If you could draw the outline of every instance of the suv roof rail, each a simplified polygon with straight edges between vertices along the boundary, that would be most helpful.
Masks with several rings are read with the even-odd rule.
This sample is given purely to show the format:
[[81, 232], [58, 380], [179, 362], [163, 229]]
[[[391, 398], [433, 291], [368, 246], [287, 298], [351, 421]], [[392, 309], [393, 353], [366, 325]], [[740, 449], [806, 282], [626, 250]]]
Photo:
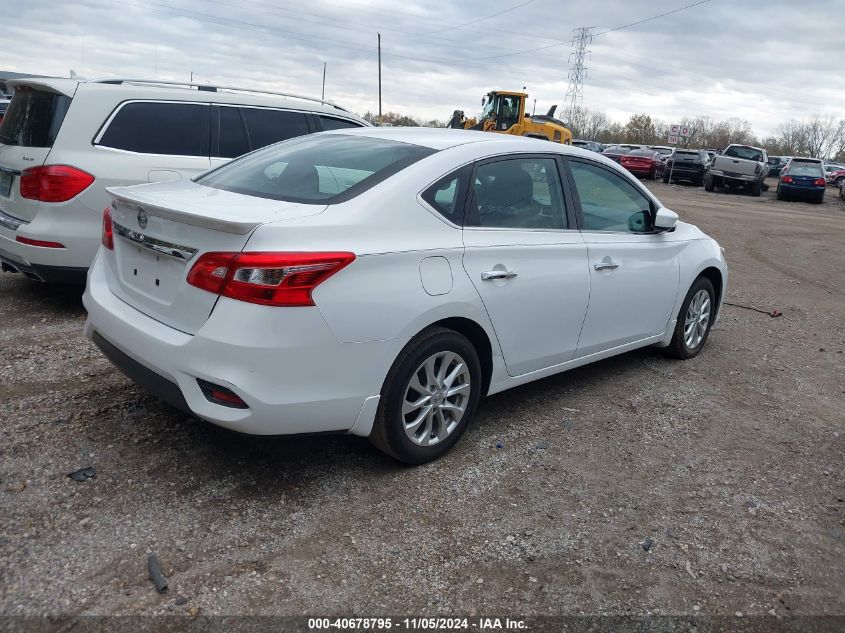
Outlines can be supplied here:
[[189, 88], [195, 88], [200, 91], [216, 92], [221, 91], [277, 96], [314, 102], [329, 106], [344, 112], [350, 112], [345, 108], [324, 99], [289, 93], [239, 87], [210, 85], [193, 82], [128, 78], [106, 78], [102, 79], [89, 80], [85, 83], [118, 84], [131, 84], [155, 86], [167, 86]]

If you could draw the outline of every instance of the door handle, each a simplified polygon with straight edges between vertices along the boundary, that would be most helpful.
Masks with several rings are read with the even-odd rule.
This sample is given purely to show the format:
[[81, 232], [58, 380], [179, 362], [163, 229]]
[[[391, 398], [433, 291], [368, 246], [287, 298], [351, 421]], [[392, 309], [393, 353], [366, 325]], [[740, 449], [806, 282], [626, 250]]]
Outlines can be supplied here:
[[494, 271], [481, 272], [481, 279], [485, 281], [501, 279], [511, 279], [516, 277], [517, 273], [513, 271], [505, 270], [492, 270]]
[[605, 260], [594, 264], [594, 268], [598, 271], [603, 270], [612, 270], [617, 268], [621, 265], [612, 261], [612, 260], [607, 259]]

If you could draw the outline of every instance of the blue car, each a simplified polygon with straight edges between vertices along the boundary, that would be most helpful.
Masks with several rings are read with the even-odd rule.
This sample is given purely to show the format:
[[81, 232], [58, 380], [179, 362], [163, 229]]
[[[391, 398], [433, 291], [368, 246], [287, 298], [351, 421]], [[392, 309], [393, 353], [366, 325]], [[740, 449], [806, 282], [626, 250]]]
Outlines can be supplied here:
[[792, 158], [781, 171], [777, 189], [777, 200], [799, 197], [808, 198], [813, 202], [820, 205], [823, 201], [826, 188], [826, 183], [822, 161], [818, 159], [806, 158]]

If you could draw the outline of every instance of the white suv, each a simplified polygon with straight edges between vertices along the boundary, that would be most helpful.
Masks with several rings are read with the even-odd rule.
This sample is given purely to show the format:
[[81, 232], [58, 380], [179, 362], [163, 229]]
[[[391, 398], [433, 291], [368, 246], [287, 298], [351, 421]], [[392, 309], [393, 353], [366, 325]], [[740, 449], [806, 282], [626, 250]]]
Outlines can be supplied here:
[[106, 187], [192, 178], [235, 157], [279, 141], [319, 131], [368, 125], [364, 120], [327, 101], [292, 95], [183, 83], [121, 79], [82, 81], [67, 79], [30, 78], [6, 82], [15, 93], [0, 128], [0, 264], [4, 271], [18, 271], [43, 282], [82, 283], [99, 246], [103, 208], [111, 202]]

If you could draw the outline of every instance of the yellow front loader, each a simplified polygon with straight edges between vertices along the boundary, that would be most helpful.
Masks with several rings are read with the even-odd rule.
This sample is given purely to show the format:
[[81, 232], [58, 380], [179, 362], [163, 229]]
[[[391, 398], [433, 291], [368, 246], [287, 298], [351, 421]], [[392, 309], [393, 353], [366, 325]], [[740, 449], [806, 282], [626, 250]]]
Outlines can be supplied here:
[[468, 129], [531, 137], [567, 144], [571, 144], [572, 134], [563, 122], [553, 116], [556, 106], [552, 107], [546, 115], [526, 115], [527, 93], [506, 91], [491, 91], [482, 100], [482, 112], [479, 118], [466, 118], [463, 111], [455, 110], [447, 127], [457, 129]]

